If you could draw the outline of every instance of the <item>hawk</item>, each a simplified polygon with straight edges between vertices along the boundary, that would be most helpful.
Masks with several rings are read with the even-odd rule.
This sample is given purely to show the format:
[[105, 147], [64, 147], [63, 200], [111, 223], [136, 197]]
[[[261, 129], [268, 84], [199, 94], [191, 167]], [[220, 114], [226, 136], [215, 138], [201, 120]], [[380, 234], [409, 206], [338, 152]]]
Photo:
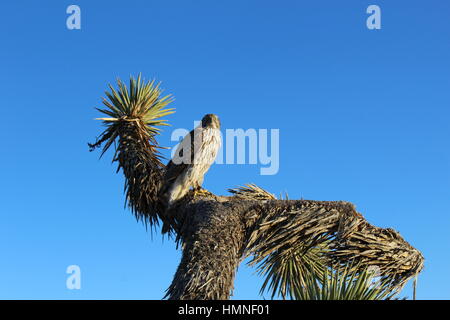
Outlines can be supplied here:
[[204, 176], [214, 161], [221, 145], [220, 122], [218, 117], [213, 114], [208, 114], [203, 117], [201, 123], [184, 138], [177, 148], [173, 157], [169, 162], [166, 168], [162, 189], [162, 197], [169, 206], [186, 195], [191, 187], [196, 191], [201, 190]]

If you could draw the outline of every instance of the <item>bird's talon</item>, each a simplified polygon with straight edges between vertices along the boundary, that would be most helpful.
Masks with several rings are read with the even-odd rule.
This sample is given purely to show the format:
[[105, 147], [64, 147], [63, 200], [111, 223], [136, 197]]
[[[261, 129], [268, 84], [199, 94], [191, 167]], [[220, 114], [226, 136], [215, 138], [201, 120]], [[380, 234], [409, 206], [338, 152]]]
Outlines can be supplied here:
[[194, 197], [197, 196], [204, 196], [209, 194], [210, 193], [206, 190], [202, 188], [196, 188], [198, 189], [194, 189]]

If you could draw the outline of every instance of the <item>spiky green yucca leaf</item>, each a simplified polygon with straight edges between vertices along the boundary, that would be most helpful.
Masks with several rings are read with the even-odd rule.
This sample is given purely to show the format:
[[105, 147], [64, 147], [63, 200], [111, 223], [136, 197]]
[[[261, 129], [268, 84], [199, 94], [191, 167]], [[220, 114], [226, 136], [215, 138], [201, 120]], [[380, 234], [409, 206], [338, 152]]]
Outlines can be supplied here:
[[94, 144], [88, 144], [91, 151], [103, 145], [101, 156], [115, 143], [115, 151], [113, 160], [119, 163], [117, 171], [122, 168], [126, 179], [125, 183], [126, 201], [137, 218], [151, 225], [157, 224], [159, 218], [163, 219], [159, 207], [158, 193], [161, 182], [164, 165], [162, 163], [158, 149], [160, 148], [155, 137], [161, 132], [159, 127], [168, 125], [164, 117], [174, 112], [174, 109], [165, 107], [173, 101], [170, 95], [161, 96], [160, 83], [156, 84], [154, 80], [145, 82], [140, 75], [136, 78], [130, 77], [129, 88], [118, 78], [117, 82], [117, 90], [109, 84], [110, 91], [105, 92], [107, 98], [103, 98], [104, 109], [96, 109], [108, 117], [96, 118], [102, 121], [106, 128]]
[[396, 292], [392, 290], [391, 284], [389, 279], [375, 279], [374, 274], [369, 268], [353, 267], [350, 264], [336, 269], [330, 268], [325, 269], [325, 272], [319, 275], [314, 272], [310, 272], [304, 276], [306, 283], [304, 286], [297, 287], [292, 296], [294, 299], [303, 300], [377, 300], [392, 299]]
[[119, 135], [121, 125], [125, 122], [134, 122], [139, 130], [140, 137], [149, 141], [151, 149], [156, 154], [156, 147], [159, 147], [154, 137], [161, 132], [159, 126], [167, 126], [167, 120], [161, 118], [175, 112], [173, 108], [164, 108], [173, 101], [172, 97], [169, 95], [161, 97], [160, 83], [156, 84], [154, 80], [148, 82], [142, 81], [140, 73], [137, 79], [130, 77], [129, 90], [126, 86], [120, 79], [117, 79], [118, 90], [109, 84], [110, 92], [106, 91], [105, 93], [108, 99], [103, 98], [103, 103], [108, 109], [95, 108], [99, 111], [110, 117], [98, 118], [95, 120], [102, 120], [107, 129], [104, 131], [95, 144], [90, 145], [92, 150], [106, 141], [102, 151], [102, 155], [106, 152]]
[[266, 277], [260, 290], [260, 295], [266, 291], [270, 292], [272, 299], [276, 296], [281, 296], [284, 300], [288, 297], [294, 297], [297, 290], [307, 284], [307, 276], [312, 272], [317, 275], [323, 275], [326, 269], [326, 263], [324, 253], [325, 248], [321, 246], [310, 248], [302, 244], [295, 248], [290, 246], [286, 247], [282, 247], [268, 255], [261, 261], [259, 257], [254, 257], [249, 264], [253, 265], [259, 262], [257, 270], [259, 275]]

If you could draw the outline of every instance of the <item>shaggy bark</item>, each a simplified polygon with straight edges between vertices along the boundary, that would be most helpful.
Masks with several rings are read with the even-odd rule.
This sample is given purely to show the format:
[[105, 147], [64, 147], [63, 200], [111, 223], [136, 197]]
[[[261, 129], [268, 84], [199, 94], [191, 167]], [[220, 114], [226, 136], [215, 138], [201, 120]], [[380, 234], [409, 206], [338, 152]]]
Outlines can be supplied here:
[[214, 200], [199, 200], [181, 209], [185, 218], [180, 235], [180, 240], [183, 244], [183, 252], [181, 261], [166, 296], [170, 299], [228, 299], [232, 291], [236, 270], [243, 255], [246, 237], [246, 228], [243, 213], [247, 211], [249, 206], [247, 203], [231, 202], [218, 202]]
[[119, 139], [115, 161], [119, 163], [117, 171], [122, 170], [126, 178], [124, 188], [126, 195], [126, 200], [132, 212], [138, 221], [142, 219], [145, 223], [156, 224], [158, 219], [164, 218], [152, 213], [160, 211], [158, 205], [158, 191], [160, 187], [164, 165], [154, 156], [149, 142], [139, 135], [138, 124], [133, 121], [129, 122], [125, 121], [120, 128]]

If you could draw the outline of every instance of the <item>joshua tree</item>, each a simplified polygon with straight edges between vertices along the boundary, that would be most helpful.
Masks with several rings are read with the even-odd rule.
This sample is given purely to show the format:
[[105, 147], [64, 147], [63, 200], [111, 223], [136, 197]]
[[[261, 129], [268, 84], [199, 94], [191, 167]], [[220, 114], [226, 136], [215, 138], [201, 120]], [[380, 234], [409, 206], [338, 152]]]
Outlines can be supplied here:
[[[372, 298], [389, 297], [399, 292], [408, 280], [417, 275], [422, 270], [424, 259], [420, 252], [407, 243], [396, 230], [379, 228], [369, 224], [351, 203], [343, 201], [323, 201], [278, 199], [272, 194], [252, 184], [232, 189], [229, 196], [216, 195], [206, 191], [189, 193], [167, 209], [158, 194], [164, 175], [165, 166], [162, 162], [156, 138], [160, 131], [159, 126], [168, 124], [161, 118], [175, 111], [167, 107], [172, 100], [170, 96], [163, 96], [159, 84], [143, 81], [140, 76], [136, 79], [130, 78], [129, 88], [118, 79], [118, 90], [111, 87], [103, 101], [106, 108], [98, 110], [109, 117], [101, 118], [106, 128], [94, 144], [89, 144], [91, 151], [103, 145], [102, 156], [114, 143], [115, 151], [113, 161], [118, 163], [118, 172], [121, 168], [125, 178], [126, 202], [136, 218], [152, 228], [163, 222], [168, 236], [181, 245], [183, 251], [180, 263], [166, 294], [169, 299], [228, 299], [232, 293], [235, 274], [240, 263], [247, 257], [265, 279], [262, 290], [270, 290], [272, 294], [296, 299], [335, 298], [338, 286], [347, 283], [335, 279], [367, 279], [367, 267], [377, 268], [381, 286], [379, 290], [371, 291], [364, 287], [358, 298]], [[354, 292], [339, 297], [355, 298]]]

